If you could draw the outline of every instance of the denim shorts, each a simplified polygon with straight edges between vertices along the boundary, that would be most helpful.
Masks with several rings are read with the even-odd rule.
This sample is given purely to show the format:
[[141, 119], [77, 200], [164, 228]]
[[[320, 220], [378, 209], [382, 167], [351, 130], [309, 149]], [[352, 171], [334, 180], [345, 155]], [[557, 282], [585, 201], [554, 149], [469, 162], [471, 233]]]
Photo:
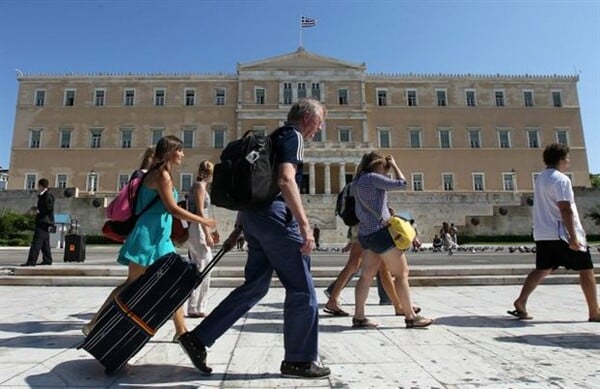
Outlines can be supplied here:
[[395, 248], [395, 244], [389, 232], [388, 231], [387, 226], [377, 231], [368, 235], [364, 236], [359, 235], [358, 239], [362, 248], [365, 250], [370, 250], [377, 254], [383, 253], [393, 248]]

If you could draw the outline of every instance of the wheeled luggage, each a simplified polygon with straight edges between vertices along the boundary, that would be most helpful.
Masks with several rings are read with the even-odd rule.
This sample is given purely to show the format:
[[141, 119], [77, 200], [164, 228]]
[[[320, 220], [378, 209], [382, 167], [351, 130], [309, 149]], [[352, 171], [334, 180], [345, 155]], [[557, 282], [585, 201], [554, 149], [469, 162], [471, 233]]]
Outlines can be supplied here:
[[224, 254], [225, 250], [221, 249], [203, 271], [199, 272], [196, 265], [186, 261], [179, 255], [175, 253], [169, 254], [159, 259], [147, 269], [145, 273], [129, 285], [102, 311], [96, 324], [85, 340], [78, 348], [82, 348], [88, 352], [104, 365], [107, 374], [116, 372], [144, 346], [155, 333], [190, 296], [193, 291], [202, 281]]
[[65, 237], [65, 241], [64, 262], [84, 262], [86, 255], [86, 249], [85, 236], [78, 234], [66, 234]]

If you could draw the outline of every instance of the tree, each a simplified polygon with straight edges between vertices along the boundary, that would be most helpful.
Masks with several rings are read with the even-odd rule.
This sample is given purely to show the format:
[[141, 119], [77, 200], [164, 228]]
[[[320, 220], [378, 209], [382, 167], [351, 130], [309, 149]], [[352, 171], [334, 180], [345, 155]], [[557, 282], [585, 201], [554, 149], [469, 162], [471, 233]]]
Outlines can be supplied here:
[[592, 188], [600, 188], [600, 174], [590, 174], [590, 180]]

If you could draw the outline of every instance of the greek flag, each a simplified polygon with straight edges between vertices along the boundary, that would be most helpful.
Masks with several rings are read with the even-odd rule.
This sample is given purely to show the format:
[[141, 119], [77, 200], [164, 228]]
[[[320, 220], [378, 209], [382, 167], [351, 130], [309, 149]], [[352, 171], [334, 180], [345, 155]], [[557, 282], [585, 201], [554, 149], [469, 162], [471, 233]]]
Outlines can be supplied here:
[[301, 27], [314, 27], [318, 21], [315, 19], [303, 16], [301, 18]]

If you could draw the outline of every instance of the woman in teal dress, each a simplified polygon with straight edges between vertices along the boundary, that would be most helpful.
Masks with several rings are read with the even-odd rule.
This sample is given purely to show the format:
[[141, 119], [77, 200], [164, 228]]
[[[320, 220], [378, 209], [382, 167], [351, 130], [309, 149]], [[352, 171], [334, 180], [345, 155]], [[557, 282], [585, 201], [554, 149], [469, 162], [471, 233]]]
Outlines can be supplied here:
[[[172, 221], [173, 216], [186, 221], [205, 225], [210, 228], [217, 227], [214, 220], [191, 213], [177, 205], [177, 193], [173, 185], [171, 170], [180, 166], [184, 155], [182, 148], [182, 141], [174, 136], [167, 136], [160, 139], [156, 146], [152, 162], [138, 193], [136, 211], [139, 212], [157, 196], [161, 199], [142, 214], [121, 249], [117, 261], [121, 264], [128, 266], [128, 276], [125, 282], [114, 289], [107, 299], [103, 307], [107, 304], [127, 285], [143, 274], [148, 266], [164, 255], [176, 251], [170, 238]], [[187, 332], [182, 308], [179, 308], [173, 316], [175, 326], [176, 336]], [[98, 317], [97, 313], [94, 318], [82, 328], [84, 333], [90, 333]]]

